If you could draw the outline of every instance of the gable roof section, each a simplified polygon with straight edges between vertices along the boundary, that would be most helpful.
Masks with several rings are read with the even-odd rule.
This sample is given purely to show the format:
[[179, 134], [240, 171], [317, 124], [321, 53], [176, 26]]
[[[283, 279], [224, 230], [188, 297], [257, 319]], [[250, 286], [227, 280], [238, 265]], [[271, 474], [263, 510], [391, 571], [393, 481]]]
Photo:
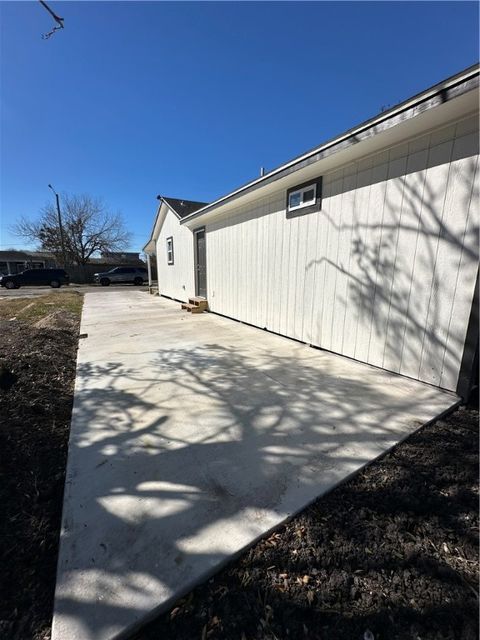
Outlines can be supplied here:
[[310, 165], [325, 157], [353, 146], [435, 107], [439, 106], [474, 89], [478, 92], [479, 80], [479, 65], [475, 64], [420, 93], [360, 124], [283, 164], [262, 176], [246, 183], [237, 189], [221, 197], [186, 217], [182, 219], [182, 224], [220, 208], [226, 204], [262, 187]]
[[172, 210], [180, 219], [182, 219], [188, 216], [201, 208], [205, 207], [209, 203], [194, 201], [178, 199], [174, 198], [160, 197]]
[[162, 210], [162, 204], [165, 204], [177, 217], [180, 220], [187, 217], [200, 209], [205, 207], [209, 203], [181, 199], [164, 197], [159, 195], [157, 198], [159, 200], [159, 204], [152, 229], [149, 241], [144, 245], [143, 250], [145, 252], [150, 252], [154, 250], [154, 244], [160, 232], [161, 225], [158, 225], [160, 218], [160, 214]]

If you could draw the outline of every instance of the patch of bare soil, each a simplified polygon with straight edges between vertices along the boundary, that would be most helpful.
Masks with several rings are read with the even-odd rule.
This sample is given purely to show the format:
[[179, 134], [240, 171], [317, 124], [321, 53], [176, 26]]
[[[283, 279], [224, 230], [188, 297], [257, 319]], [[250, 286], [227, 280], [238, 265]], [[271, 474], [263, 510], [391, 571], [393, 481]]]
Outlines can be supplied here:
[[67, 449], [72, 405], [78, 335], [78, 315], [64, 311], [59, 314], [52, 313], [34, 325], [15, 320], [0, 320], [0, 494], [2, 513], [0, 520], [0, 590], [0, 638], [20, 640], [34, 639], [38, 640], [50, 637], [50, 631]]
[[157, 619], [136, 636], [137, 640], [171, 639], [180, 640], [283, 640], [287, 639], [336, 640], [475, 640], [478, 636], [478, 411], [460, 409], [444, 420], [423, 428], [395, 449], [351, 480], [319, 500], [270, 537], [259, 542], [238, 560], [178, 602], [172, 610]]
[[78, 326], [78, 319], [70, 312], [62, 309], [58, 309], [47, 315], [33, 324], [38, 329], [57, 329], [75, 331]]

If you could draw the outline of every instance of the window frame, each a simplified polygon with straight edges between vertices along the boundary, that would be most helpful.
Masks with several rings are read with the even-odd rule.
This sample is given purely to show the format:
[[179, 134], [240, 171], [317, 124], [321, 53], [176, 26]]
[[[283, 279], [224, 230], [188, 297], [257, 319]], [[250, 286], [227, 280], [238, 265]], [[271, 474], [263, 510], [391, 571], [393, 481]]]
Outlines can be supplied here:
[[[320, 176], [308, 181], [294, 186], [288, 189], [286, 193], [286, 217], [291, 218], [321, 210], [322, 192], [322, 177]], [[303, 194], [313, 188], [315, 191], [315, 196], [313, 200], [298, 205], [293, 207], [290, 206], [290, 199], [292, 195], [299, 192]]]
[[[174, 247], [173, 236], [166, 237], [167, 262], [168, 265], [173, 265], [174, 263]], [[170, 247], [169, 249], [169, 245], [170, 243]]]

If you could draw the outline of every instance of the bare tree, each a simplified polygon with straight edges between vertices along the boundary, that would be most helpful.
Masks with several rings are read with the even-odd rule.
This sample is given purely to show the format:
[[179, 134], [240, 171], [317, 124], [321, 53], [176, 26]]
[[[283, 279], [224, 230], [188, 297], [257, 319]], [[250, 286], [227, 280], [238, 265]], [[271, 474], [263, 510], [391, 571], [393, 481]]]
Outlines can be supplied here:
[[48, 11], [55, 21], [56, 25], [49, 32], [42, 35], [42, 39], [48, 39], [57, 31], [64, 28], [64, 19], [58, 16], [47, 4], [44, 0], [39, 0], [41, 5]]
[[[66, 258], [69, 265], [85, 265], [91, 257], [100, 252], [110, 252], [124, 250], [128, 245], [130, 237], [120, 213], [113, 213], [108, 210], [100, 199], [87, 195], [62, 195], [62, 221]], [[42, 210], [39, 220], [33, 220], [23, 217], [13, 228], [13, 232], [18, 236], [36, 243], [42, 250], [51, 252], [60, 262], [62, 258], [62, 247], [61, 236], [56, 208], [53, 203], [48, 203]]]

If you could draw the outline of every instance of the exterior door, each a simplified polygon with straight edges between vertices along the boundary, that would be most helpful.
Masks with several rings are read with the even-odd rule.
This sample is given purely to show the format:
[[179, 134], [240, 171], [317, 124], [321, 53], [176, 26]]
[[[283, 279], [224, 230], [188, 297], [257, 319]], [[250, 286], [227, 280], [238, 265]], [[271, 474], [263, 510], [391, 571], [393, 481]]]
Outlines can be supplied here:
[[206, 265], [206, 239], [205, 228], [194, 231], [195, 245], [195, 279], [196, 295], [202, 297], [207, 298]]

